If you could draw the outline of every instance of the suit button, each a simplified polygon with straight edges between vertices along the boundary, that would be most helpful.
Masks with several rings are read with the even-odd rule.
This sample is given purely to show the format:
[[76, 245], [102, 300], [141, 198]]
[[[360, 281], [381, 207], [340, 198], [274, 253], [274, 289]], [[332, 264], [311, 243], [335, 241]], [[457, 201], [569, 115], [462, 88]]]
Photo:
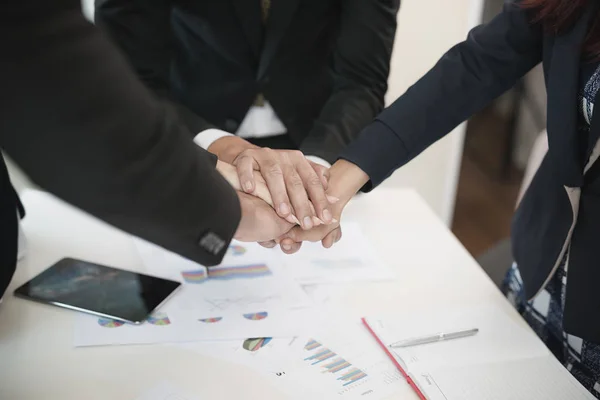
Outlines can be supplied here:
[[235, 133], [239, 127], [239, 123], [235, 120], [231, 119], [227, 119], [225, 122], [225, 129], [230, 132], [233, 133]]

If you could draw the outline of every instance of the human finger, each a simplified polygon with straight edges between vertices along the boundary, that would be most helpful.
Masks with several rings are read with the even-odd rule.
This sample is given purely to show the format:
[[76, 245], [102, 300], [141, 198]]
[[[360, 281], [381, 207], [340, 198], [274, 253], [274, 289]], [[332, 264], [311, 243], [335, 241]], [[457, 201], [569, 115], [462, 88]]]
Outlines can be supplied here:
[[333, 218], [332, 214], [329, 208], [330, 204], [326, 196], [326, 190], [321, 179], [313, 167], [301, 152], [295, 152], [290, 156], [293, 158], [295, 167], [302, 181], [304, 189], [308, 194], [310, 200], [315, 209], [316, 215], [323, 223], [328, 224], [332, 222]]
[[341, 230], [340, 226], [329, 233], [323, 238], [322, 243], [323, 247], [326, 248], [330, 248], [337, 242], [341, 239]]
[[301, 248], [302, 244], [302, 242], [295, 242], [292, 240], [288, 238], [289, 239], [283, 239], [280, 244], [281, 250], [286, 254], [291, 254], [295, 253]]

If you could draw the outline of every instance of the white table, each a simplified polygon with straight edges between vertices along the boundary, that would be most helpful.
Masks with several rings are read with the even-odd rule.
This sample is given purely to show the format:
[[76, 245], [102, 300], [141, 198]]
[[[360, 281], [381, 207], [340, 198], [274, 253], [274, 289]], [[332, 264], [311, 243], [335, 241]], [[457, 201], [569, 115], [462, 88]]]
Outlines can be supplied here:
[[[166, 379], [193, 393], [195, 387], [202, 386], [203, 399], [279, 399], [285, 396], [260, 380], [260, 375], [245, 367], [187, 352], [173, 346], [124, 346], [89, 348], [74, 348], [72, 339], [75, 314], [71, 311], [33, 303], [7, 295], [0, 309], [0, 400], [38, 399], [43, 400], [133, 400], [156, 381]], [[347, 208], [343, 219], [359, 222], [385, 260], [397, 273], [399, 279], [394, 282], [367, 283], [351, 285], [332, 301], [343, 306], [351, 315], [365, 315], [409, 307], [427, 310], [449, 305], [458, 306], [487, 302], [495, 303], [506, 309], [515, 319], [520, 319], [486, 275], [445, 226], [412, 190], [381, 189], [357, 198]], [[22, 197], [28, 213], [24, 226], [28, 241], [28, 255], [19, 265], [9, 291], [20, 285], [62, 257], [68, 256], [133, 270], [142, 268], [129, 236], [59, 201], [44, 192], [28, 191]], [[407, 386], [404, 399], [417, 399]]]

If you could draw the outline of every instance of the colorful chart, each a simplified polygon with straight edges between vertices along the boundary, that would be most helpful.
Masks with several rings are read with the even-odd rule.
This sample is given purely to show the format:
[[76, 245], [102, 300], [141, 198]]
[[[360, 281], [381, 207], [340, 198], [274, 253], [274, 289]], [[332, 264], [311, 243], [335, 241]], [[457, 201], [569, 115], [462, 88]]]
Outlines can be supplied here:
[[304, 348], [306, 350], [311, 351], [321, 346], [321, 344], [315, 340], [314, 339], [310, 339], [307, 343]]
[[257, 264], [255, 265], [234, 266], [228, 267], [216, 267], [208, 269], [208, 277], [212, 280], [224, 280], [247, 279], [257, 278], [267, 276], [273, 274], [265, 264]]
[[331, 362], [327, 364], [323, 365], [323, 368], [327, 370], [323, 372], [333, 373], [336, 373], [351, 366], [351, 364], [347, 361], [341, 358], [336, 358]]
[[259, 312], [257, 313], [251, 313], [243, 314], [243, 317], [249, 320], [257, 321], [258, 320], [262, 320], [268, 317], [268, 312]]
[[319, 351], [318, 350], [315, 354], [304, 359], [306, 361], [310, 361], [311, 365], [315, 365], [327, 360], [336, 356], [337, 354], [331, 350], [327, 348], [324, 348]]
[[167, 315], [161, 312], [153, 314], [147, 318], [147, 322], [153, 325], [160, 326], [166, 326], [171, 324], [171, 322]]
[[333, 351], [325, 347], [321, 343], [311, 338], [306, 344], [304, 349], [312, 354], [303, 360], [314, 366], [318, 365], [323, 373], [328, 373], [334, 375], [336, 380], [340, 382], [344, 388], [351, 385], [369, 376], [362, 370], [353, 366], [350, 362], [339, 356]]
[[343, 382], [343, 386], [347, 386], [367, 377], [367, 374], [361, 370], [357, 368], [352, 368], [352, 369], [348, 371], [345, 375], [338, 377], [337, 380], [339, 380]]
[[246, 248], [240, 245], [230, 245], [229, 248], [230, 251], [233, 256], [240, 256], [246, 253]]
[[201, 269], [197, 270], [183, 271], [181, 274], [183, 278], [186, 283], [196, 284], [201, 283], [205, 280], [207, 279], [205, 270], [204, 269]]
[[222, 319], [222, 317], [215, 317], [211, 318], [199, 319], [200, 322], [207, 323], [216, 323], [221, 321]]
[[98, 320], [98, 324], [103, 327], [108, 328], [116, 328], [121, 326], [124, 325], [124, 322], [118, 321], [112, 319], [104, 318], [99, 318]]
[[271, 337], [267, 337], [263, 338], [252, 338], [246, 339], [243, 343], [243, 347], [244, 349], [249, 351], [254, 352], [258, 350], [268, 344], [272, 339]]

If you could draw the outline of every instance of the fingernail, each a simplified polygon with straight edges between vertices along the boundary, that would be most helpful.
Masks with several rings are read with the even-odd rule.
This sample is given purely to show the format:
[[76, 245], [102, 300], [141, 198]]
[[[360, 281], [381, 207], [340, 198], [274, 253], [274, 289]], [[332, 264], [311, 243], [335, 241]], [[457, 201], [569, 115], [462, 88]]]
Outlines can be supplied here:
[[315, 227], [318, 226], [322, 225], [323, 223], [320, 219], [314, 216], [312, 218], [313, 224]]
[[329, 210], [325, 209], [323, 212], [323, 222], [326, 223], [330, 223], [333, 218], [331, 213]]
[[289, 251], [293, 248], [292, 247], [291, 245], [287, 243], [283, 243], [281, 246], [284, 250]]
[[331, 222], [332, 223], [338, 223], [339, 221], [337, 219], [333, 218]]
[[312, 218], [309, 216], [305, 216], [303, 220], [303, 228], [307, 230], [312, 228], [313, 226]]
[[326, 195], [326, 196], [328, 200], [331, 204], [334, 204], [340, 201], [340, 199], [336, 197], [328, 195]]
[[246, 192], [248, 192], [252, 191], [252, 183], [250, 181], [246, 181], [245, 183], [244, 181], [243, 187]]
[[285, 215], [289, 214], [290, 213], [290, 209], [288, 205], [285, 203], [281, 203], [279, 207], [280, 214]]
[[298, 225], [302, 225], [301, 224], [297, 217], [293, 215], [291, 215], [293, 222], [294, 223]]

